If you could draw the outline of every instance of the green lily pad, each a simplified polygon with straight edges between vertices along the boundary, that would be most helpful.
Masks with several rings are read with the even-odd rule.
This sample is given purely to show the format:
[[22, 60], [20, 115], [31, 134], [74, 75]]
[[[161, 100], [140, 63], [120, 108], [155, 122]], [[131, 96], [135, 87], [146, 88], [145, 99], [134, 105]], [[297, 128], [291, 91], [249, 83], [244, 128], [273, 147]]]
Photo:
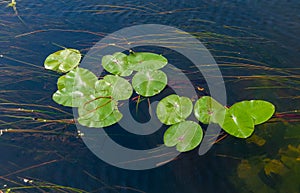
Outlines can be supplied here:
[[271, 118], [275, 111], [275, 108], [273, 104], [269, 102], [261, 100], [252, 100], [248, 101], [244, 101], [236, 103], [231, 107], [229, 108], [234, 108], [238, 109], [242, 111], [246, 111], [253, 119], [254, 120], [254, 124], [257, 125], [265, 122]]
[[78, 111], [79, 117], [81, 117], [83, 119], [88, 119], [96, 121], [104, 120], [105, 119], [116, 109], [117, 109], [117, 102], [108, 97], [97, 97], [91, 96], [90, 98], [89, 96], [81, 106], [79, 106]]
[[127, 76], [131, 75], [132, 71], [132, 70], [129, 69], [129, 65], [127, 61], [127, 55], [123, 53], [119, 52], [117, 52], [112, 55], [107, 55], [102, 58], [102, 65], [105, 70], [113, 74], [121, 76]]
[[111, 84], [102, 79], [97, 81], [96, 80], [95, 87], [95, 92], [100, 96], [112, 96], [112, 91]]
[[96, 91], [102, 93], [103, 95], [101, 96], [112, 96], [113, 99], [118, 100], [126, 100], [130, 98], [132, 94], [133, 90], [133, 89], [130, 83], [125, 79], [121, 77], [112, 75], [107, 75], [101, 80], [96, 82]]
[[209, 124], [210, 122], [222, 124], [223, 120], [224, 120], [225, 112], [226, 108], [219, 103], [211, 97], [209, 96], [203, 96], [195, 103], [194, 110], [195, 117], [201, 122], [205, 124]]
[[112, 125], [118, 122], [122, 119], [123, 116], [120, 111], [116, 109], [108, 116], [105, 119], [101, 120], [95, 120], [94, 118], [90, 118], [80, 117], [78, 119], [79, 124], [80, 124], [87, 127], [91, 127], [98, 128], [107, 127]]
[[[58, 90], [53, 94], [52, 98], [55, 102], [64, 106], [73, 107], [77, 107], [81, 105], [85, 99], [85, 97], [86, 91], [84, 95], [84, 93], [80, 91], [76, 91], [72, 92], [67, 90], [64, 88], [65, 89]], [[93, 94], [92, 92], [91, 94]]]
[[232, 108], [233, 106], [229, 108], [231, 109], [226, 109], [226, 111], [224, 121], [220, 126], [229, 134], [236, 137], [241, 138], [246, 138], [250, 136], [254, 131], [254, 122], [251, 116], [250, 117], [246, 111], [241, 111], [240, 109], [236, 108]]
[[161, 55], [153, 53], [145, 52], [138, 52], [134, 53], [131, 53], [128, 57], [127, 55], [127, 60], [130, 66], [130, 68], [136, 71], [155, 70], [157, 70], [163, 68], [166, 64], [167, 66], [168, 61], [166, 58]]
[[120, 121], [123, 115], [120, 113], [117, 107], [117, 101], [114, 100], [109, 97], [104, 97], [98, 96], [97, 98], [94, 97], [90, 97], [83, 105], [79, 106], [78, 111], [79, 116], [78, 121], [81, 125], [89, 127], [97, 127], [95, 128], [111, 126], [119, 121]]
[[137, 72], [134, 76], [132, 80], [132, 85], [134, 89], [138, 94], [146, 97], [150, 97], [155, 95], [159, 93], [164, 89], [167, 84], [167, 75], [163, 72], [159, 70], [154, 70], [156, 71], [143, 71]]
[[177, 95], [173, 94], [166, 97], [159, 102], [157, 108], [156, 113], [158, 117], [159, 120], [163, 123], [167, 125], [171, 125], [183, 121], [191, 114], [193, 107], [192, 101], [189, 98], [185, 97], [180, 97]]
[[58, 90], [61, 90], [67, 87], [70, 87], [65, 84], [68, 84], [66, 80], [66, 75], [62, 75], [64, 76], [61, 76], [58, 78], [57, 85]]
[[75, 49], [64, 49], [51, 54], [47, 57], [44, 63], [44, 66], [46, 69], [58, 72], [66, 73], [75, 68], [79, 65], [81, 59], [81, 55], [79, 51]]
[[200, 125], [192, 121], [184, 121], [173, 125], [168, 128], [164, 134], [164, 143], [167, 147], [171, 147], [176, 145], [176, 149], [180, 152], [184, 152], [189, 151], [193, 149], [199, 145], [202, 140], [203, 134], [203, 133], [202, 129]]
[[73, 107], [77, 107], [84, 103], [87, 97], [91, 95], [94, 95], [95, 91], [95, 84], [97, 80], [97, 78], [93, 73], [88, 70], [81, 68], [77, 68], [72, 70], [65, 75], [60, 77], [57, 82], [58, 90], [53, 95], [53, 100], [57, 103], [66, 106]]

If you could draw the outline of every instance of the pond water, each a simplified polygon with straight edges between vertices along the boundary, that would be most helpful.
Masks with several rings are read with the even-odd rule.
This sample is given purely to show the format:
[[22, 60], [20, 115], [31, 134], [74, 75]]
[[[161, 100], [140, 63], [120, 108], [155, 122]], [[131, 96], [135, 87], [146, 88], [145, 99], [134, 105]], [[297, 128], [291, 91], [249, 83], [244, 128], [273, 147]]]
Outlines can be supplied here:
[[[112, 192], [131, 193], [135, 192], [158, 193], [209, 193], [222, 192], [226, 193], [255, 192], [300, 192], [300, 148], [299, 101], [300, 70], [299, 66], [300, 56], [300, 2], [295, 0], [287, 1], [241, 1], [237, 0], [215, 1], [202, 0], [194, 1], [167, 0], [163, 1], [129, 1], [77, 0], [41, 1], [17, 0], [15, 8], [7, 6], [11, 1], [0, 0], [0, 129], [4, 132], [0, 137], [0, 188], [4, 193], [10, 187], [12, 192], [93, 192], [108, 193]], [[228, 106], [241, 100], [260, 99], [272, 102], [276, 107], [276, 114], [268, 123], [257, 126], [253, 137], [243, 140], [228, 136], [213, 146], [205, 155], [199, 156], [197, 150], [182, 154], [168, 163], [159, 167], [147, 170], [127, 170], [113, 166], [101, 160], [90, 151], [77, 133], [75, 125], [55, 122], [40, 122], [41, 119], [54, 120], [73, 119], [72, 109], [63, 107], [52, 101], [52, 94], [56, 89], [56, 82], [59, 75], [44, 69], [43, 64], [46, 57], [53, 52], [65, 47], [78, 49], [85, 55], [92, 46], [107, 35], [121, 29], [140, 24], [158, 24], [172, 26], [189, 33], [193, 35], [207, 47], [219, 66], [225, 82]], [[149, 136], [137, 136], [124, 131], [117, 126], [106, 129], [112, 139], [125, 146], [138, 149], [152, 148], [161, 144], [163, 133], [159, 131]], [[135, 49], [155, 51], [167, 57], [171, 63], [185, 70], [195, 87], [206, 88], [206, 83], [199, 71], [195, 76], [192, 64], [183, 56], [169, 49], [154, 47], [141, 47]], [[141, 122], [146, 122], [150, 116], [142, 110], [148, 108], [146, 99], [140, 103], [139, 110], [142, 116], [135, 115], [135, 103], [130, 103], [131, 114]], [[205, 89], [198, 95], [209, 94]], [[8, 132], [4, 129], [13, 129]]]

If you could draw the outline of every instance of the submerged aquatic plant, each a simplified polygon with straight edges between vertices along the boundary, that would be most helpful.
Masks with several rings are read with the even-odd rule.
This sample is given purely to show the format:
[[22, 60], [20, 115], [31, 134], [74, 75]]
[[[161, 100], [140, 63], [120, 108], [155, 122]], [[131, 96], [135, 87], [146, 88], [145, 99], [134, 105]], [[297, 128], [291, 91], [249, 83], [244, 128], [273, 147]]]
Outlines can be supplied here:
[[[90, 71], [86, 69], [78, 67], [82, 56], [78, 50], [66, 48], [49, 55], [46, 59], [44, 64], [45, 68], [54, 71], [61, 73], [65, 73], [58, 79], [57, 84], [58, 89], [53, 95], [53, 100], [59, 104], [70, 107], [77, 107], [79, 116], [78, 123], [84, 126], [91, 127], [108, 127], [118, 122], [122, 119], [123, 115], [118, 109], [118, 102], [121, 100], [128, 100], [132, 95], [134, 90], [138, 95], [146, 97], [152, 97], [162, 92], [168, 83], [167, 75], [160, 69], [166, 66], [168, 62], [166, 58], [158, 54], [147, 52], [132, 52], [128, 55], [118, 52], [111, 55], [102, 56], [102, 66], [107, 72], [111, 73], [98, 80], [98, 77]], [[166, 97], [159, 102], [156, 111], [156, 115], [163, 124], [171, 126], [166, 131], [164, 135], [164, 142], [167, 147], [176, 146], [178, 151], [183, 152], [190, 151], [196, 147], [201, 143], [203, 135], [203, 131], [200, 125], [193, 121], [185, 120], [190, 116], [193, 111], [196, 118], [203, 124], [218, 124], [222, 127], [224, 131], [233, 136], [240, 138], [246, 138], [252, 135], [255, 125], [262, 124], [271, 118], [275, 111], [274, 105], [269, 102], [261, 100], [254, 100], [238, 102], [230, 107], [225, 107], [209, 96], [204, 96], [197, 100], [194, 106], [190, 98], [173, 94]], [[131, 83], [122, 77], [130, 76], [134, 72]]]
[[[261, 132], [258, 140], [256, 144], [267, 154], [259, 155], [255, 152], [254, 155], [248, 155], [245, 157], [241, 158], [240, 162], [237, 167], [236, 172], [237, 175], [231, 177], [233, 184], [241, 190], [240, 192], [253, 192], [272, 193], [299, 192], [300, 164], [300, 149], [299, 140], [294, 140], [299, 138], [300, 131], [298, 125], [277, 123], [285, 127], [284, 133], [280, 136], [283, 139], [274, 138], [274, 137], [268, 140], [269, 141], [263, 140], [268, 138], [269, 132]], [[268, 147], [271, 143], [277, 151], [268, 152]], [[277, 128], [267, 128], [271, 131]], [[277, 143], [282, 140], [285, 143]], [[265, 143], [261, 143], [262, 139]], [[290, 137], [292, 133], [293, 138]], [[252, 142], [256, 142], [253, 139]]]

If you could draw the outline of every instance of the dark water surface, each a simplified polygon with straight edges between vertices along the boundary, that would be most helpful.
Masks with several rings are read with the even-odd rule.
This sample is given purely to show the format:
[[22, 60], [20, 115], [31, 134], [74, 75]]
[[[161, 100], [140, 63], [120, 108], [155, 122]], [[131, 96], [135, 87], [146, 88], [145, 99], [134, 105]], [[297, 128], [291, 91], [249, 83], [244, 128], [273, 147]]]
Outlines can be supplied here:
[[[254, 99], [262, 99], [270, 101], [276, 105], [278, 112], [294, 112], [299, 109], [300, 61], [300, 1], [260, 1], [256, 0], [216, 1], [201, 0], [189, 1], [176, 0], [158, 1], [113, 1], [93, 0], [81, 1], [77, 0], [39, 1], [17, 0], [17, 16], [12, 8], [5, 6], [10, 2], [0, 0], [0, 55], [0, 102], [0, 129], [20, 129], [55, 130], [59, 133], [18, 132], [4, 133], [0, 138], [0, 188], [15, 187], [29, 187], [53, 184], [85, 190], [86, 192], [121, 193], [141, 192], [154, 193], [222, 193], [256, 192], [283, 192], [284, 187], [289, 187], [286, 192], [300, 192], [299, 181], [299, 173], [293, 174], [288, 185], [278, 173], [267, 177], [262, 170], [251, 182], [238, 179], [242, 176], [237, 169], [242, 160], [251, 159], [258, 156], [271, 159], [278, 159], [279, 149], [299, 145], [300, 133], [299, 117], [294, 114], [293, 122], [284, 119], [256, 127], [256, 134], [267, 140], [264, 146], [260, 146], [245, 140], [228, 137], [217, 144], [205, 155], [200, 156], [194, 151], [182, 154], [175, 160], [158, 168], [142, 171], [133, 171], [117, 168], [100, 160], [90, 151], [76, 134], [75, 126], [54, 123], [46, 125], [35, 121], [31, 118], [57, 119], [72, 118], [72, 110], [59, 106], [51, 100], [52, 93], [56, 90], [56, 81], [59, 75], [43, 69], [43, 61], [50, 53], [59, 50], [61, 46], [79, 49], [84, 54], [107, 34], [138, 24], [161, 24], [175, 27], [195, 35], [210, 51], [219, 65], [225, 80], [229, 105], [241, 100]], [[112, 138], [128, 147], [149, 148], [162, 143], [162, 133], [141, 138], [117, 130], [110, 131]], [[189, 62], [183, 57], [174, 55], [171, 51], [161, 50], [172, 63], [186, 67]], [[64, 192], [40, 187], [41, 188], [13, 190], [15, 192]], [[194, 86], [205, 87], [205, 81], [193, 79]], [[17, 112], [18, 108], [42, 110], [38, 112]], [[296, 162], [295, 171], [300, 172], [299, 162]], [[31, 179], [32, 183], [26, 183], [23, 179]], [[65, 189], [65, 192], [75, 192], [75, 190]], [[54, 108], [62, 109], [67, 112], [61, 112]], [[146, 103], [141, 103], [142, 107], [147, 107]]]

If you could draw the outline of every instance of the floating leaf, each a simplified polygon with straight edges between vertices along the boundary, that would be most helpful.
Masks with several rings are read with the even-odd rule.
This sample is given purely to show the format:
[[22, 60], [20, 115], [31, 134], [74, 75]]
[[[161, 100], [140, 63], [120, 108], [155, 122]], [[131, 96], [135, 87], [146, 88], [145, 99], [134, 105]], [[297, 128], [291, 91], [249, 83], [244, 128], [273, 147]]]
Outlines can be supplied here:
[[247, 112], [254, 120], [254, 124], [256, 125], [265, 122], [271, 118], [275, 111], [275, 108], [273, 104], [269, 102], [261, 100], [252, 100], [248, 101], [244, 101], [240, 102], [234, 104], [231, 108], [233, 107], [237, 109], [239, 109], [244, 112]]
[[95, 87], [95, 92], [100, 96], [108, 96], [106, 97], [112, 96], [112, 91], [111, 84], [102, 79], [97, 81], [96, 80]]
[[66, 73], [75, 68], [79, 65], [81, 59], [81, 55], [79, 51], [75, 49], [63, 49], [65, 50], [61, 50], [49, 55], [46, 59], [44, 63], [44, 65], [46, 69], [58, 72]]
[[84, 126], [91, 127], [100, 128], [110, 126], [120, 121], [121, 120], [123, 115], [116, 109], [108, 116], [103, 120], [96, 120], [91, 118], [79, 117], [78, 120], [79, 123]]
[[112, 55], [107, 55], [102, 58], [102, 65], [105, 70], [113, 74], [121, 76], [127, 76], [131, 75], [132, 71], [132, 70], [129, 69], [129, 65], [127, 61], [127, 55], [123, 53], [119, 52], [117, 52]]
[[167, 84], [167, 77], [165, 73], [159, 70], [154, 70], [156, 71], [143, 71], [137, 72], [134, 76], [132, 80], [132, 83], [133, 87], [137, 93], [143, 96], [148, 97], [153, 96], [159, 93], [164, 89]]
[[117, 107], [117, 101], [114, 100], [109, 97], [103, 97], [99, 96], [97, 97], [91, 97], [88, 99], [86, 101], [83, 105], [79, 106], [78, 111], [79, 116], [78, 121], [81, 125], [89, 127], [95, 127], [97, 128], [102, 127], [106, 127], [114, 124], [121, 120], [122, 116]]
[[246, 138], [250, 136], [253, 133], [254, 129], [254, 122], [252, 118], [245, 111], [241, 111], [240, 109], [233, 108], [235, 107], [233, 106], [229, 108], [231, 109], [227, 109], [225, 114], [224, 123], [219, 125], [229, 134], [239, 138]]
[[195, 117], [201, 122], [205, 124], [209, 124], [210, 122], [222, 124], [222, 123], [224, 119], [226, 108], [219, 103], [211, 97], [209, 96], [203, 96], [195, 103], [194, 110]]
[[118, 100], [125, 100], [130, 98], [132, 94], [133, 90], [131, 84], [125, 79], [117, 76], [111, 75], [107, 75], [101, 80], [96, 82], [96, 91], [99, 92], [103, 93], [103, 96], [112, 96], [113, 99]]
[[95, 84], [97, 80], [97, 78], [93, 73], [88, 70], [81, 68], [77, 68], [73, 70], [72, 70], [65, 75], [59, 78], [57, 83], [58, 89], [53, 95], [53, 100], [59, 104], [66, 106], [74, 107], [78, 107], [87, 99], [85, 98], [91, 95], [94, 95], [95, 91]]
[[80, 106], [79, 105], [78, 112], [79, 116], [83, 119], [88, 119], [96, 121], [100, 121], [106, 119], [116, 108], [117, 110], [117, 102], [108, 97], [96, 97], [92, 96], [85, 100], [85, 103]]
[[157, 108], [156, 113], [158, 117], [159, 120], [163, 123], [167, 125], [170, 125], [183, 121], [191, 114], [193, 107], [192, 101], [189, 98], [185, 97], [180, 97], [177, 95], [173, 94], [166, 97], [159, 102]]
[[156, 53], [142, 52], [137, 52], [135, 53], [131, 53], [127, 58], [127, 60], [131, 68], [132, 69], [136, 71], [155, 70], [157, 70], [163, 68], [168, 62], [166, 58], [161, 55], [155, 54]]
[[199, 145], [201, 141], [203, 136], [203, 132], [201, 126], [198, 124], [192, 121], [185, 121], [173, 125], [168, 128], [164, 135], [164, 143], [167, 147], [171, 147], [176, 145], [176, 149], [180, 152], [184, 152], [189, 151], [193, 149]]
[[115, 100], [125, 100], [130, 98], [132, 94], [133, 90], [131, 85], [126, 79], [116, 76], [110, 75], [106, 75], [103, 80], [110, 84], [111, 88], [111, 92], [112, 96]]
[[[61, 76], [58, 78], [57, 85], [58, 90], [61, 90], [67, 87], [71, 87], [69, 86], [65, 85], [69, 83], [66, 81], [66, 75], [62, 75], [64, 76]], [[73, 85], [73, 82], [71, 82], [71, 85]]]
[[[81, 105], [85, 99], [85, 95], [83, 92], [79, 91], [68, 91], [64, 88], [65, 89], [58, 90], [53, 94], [52, 98], [55, 102], [64, 106], [73, 107], [77, 107]], [[92, 92], [91, 94], [93, 94]]]

